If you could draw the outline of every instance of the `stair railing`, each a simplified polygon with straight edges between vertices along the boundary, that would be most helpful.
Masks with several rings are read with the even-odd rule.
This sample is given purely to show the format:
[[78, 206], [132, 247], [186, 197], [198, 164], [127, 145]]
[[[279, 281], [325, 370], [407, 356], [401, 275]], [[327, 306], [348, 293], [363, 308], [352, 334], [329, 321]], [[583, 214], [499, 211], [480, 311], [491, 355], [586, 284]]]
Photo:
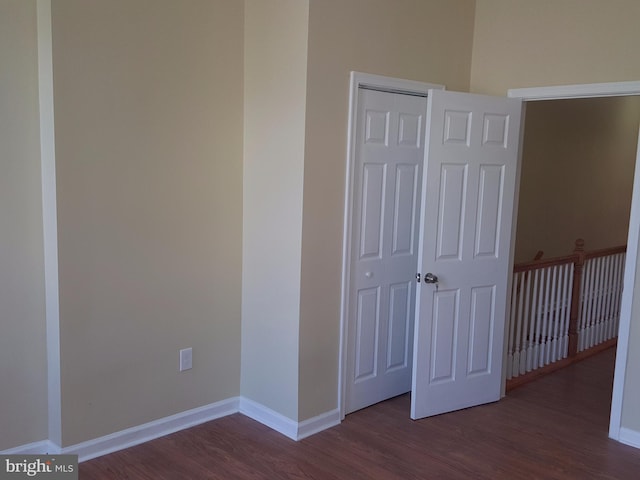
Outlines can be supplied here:
[[[610, 346], [616, 341], [618, 327], [626, 246], [622, 246], [589, 252], [584, 252], [584, 241], [578, 238], [572, 255], [547, 259], [541, 259], [514, 265], [511, 302], [508, 322], [507, 363], [506, 376], [508, 389], [526, 382], [542, 374], [558, 369]], [[541, 257], [541, 251], [535, 257]]]

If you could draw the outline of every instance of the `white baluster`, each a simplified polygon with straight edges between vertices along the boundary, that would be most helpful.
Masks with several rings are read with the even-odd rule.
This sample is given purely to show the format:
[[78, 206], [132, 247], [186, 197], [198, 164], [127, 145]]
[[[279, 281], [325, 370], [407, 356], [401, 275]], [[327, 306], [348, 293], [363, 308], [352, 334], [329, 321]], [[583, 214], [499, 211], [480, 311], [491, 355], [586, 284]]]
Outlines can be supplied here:
[[533, 273], [533, 287], [531, 313], [529, 329], [529, 340], [527, 350], [527, 371], [531, 371], [533, 368], [535, 347], [537, 342], [535, 334], [535, 328], [537, 316], [537, 300], [539, 280], [539, 269], [536, 269]]
[[520, 363], [520, 374], [526, 373], [526, 367], [528, 351], [528, 345], [527, 336], [528, 324], [530, 320], [530, 302], [531, 280], [532, 271], [527, 271], [525, 275], [526, 285], [522, 293], [525, 297], [524, 308], [524, 312], [522, 320], [522, 337]]
[[554, 362], [558, 360], [558, 338], [560, 325], [562, 306], [563, 301], [562, 294], [563, 268], [563, 264], [556, 267], [557, 271], [556, 292], [554, 304], [554, 320], [552, 336], [552, 349], [551, 353], [552, 361]]
[[596, 278], [597, 282], [596, 291], [597, 298], [596, 299], [596, 311], [593, 317], [594, 326], [593, 333], [593, 338], [591, 346], [597, 345], [601, 342], [602, 330], [602, 315], [603, 317], [602, 307], [604, 299], [605, 279], [605, 261], [604, 257], [600, 257], [597, 259], [598, 269], [598, 275]]
[[568, 342], [569, 336], [568, 334], [570, 318], [571, 302], [573, 291], [573, 274], [574, 272], [573, 263], [571, 263], [566, 265], [564, 292], [565, 303], [562, 333], [561, 352], [561, 358], [566, 358], [568, 354]]
[[587, 300], [587, 277], [589, 269], [589, 264], [587, 260], [583, 267], [583, 271], [580, 283], [579, 302], [579, 314], [577, 330], [578, 330], [578, 352], [583, 351], [585, 340], [586, 322]]
[[549, 313], [549, 320], [547, 333], [546, 352], [545, 360], [547, 364], [554, 362], [553, 355], [553, 336], [554, 324], [556, 320], [556, 299], [557, 285], [558, 267], [553, 265], [552, 270], [551, 286], [549, 300], [547, 308]]
[[612, 333], [611, 338], [617, 338], [620, 315], [621, 298], [626, 257], [626, 253], [622, 253], [617, 256], [616, 267], [616, 273], [614, 281], [614, 305], [612, 327]]
[[538, 312], [536, 316], [536, 326], [534, 350], [534, 363], [533, 368], [535, 369], [541, 367], [542, 351], [542, 326], [544, 314], [544, 290], [546, 273], [546, 269], [540, 269], [540, 280], [538, 292]]
[[524, 283], [524, 271], [520, 277], [520, 289], [518, 301], [518, 308], [516, 328], [515, 343], [515, 348], [513, 360], [513, 373], [518, 372], [520, 375], [520, 365], [521, 345], [520, 347], [522, 325], [523, 311], [524, 291], [523, 293]]
[[605, 293], [603, 303], [603, 321], [601, 331], [601, 342], [611, 339], [610, 334], [611, 314], [613, 291], [613, 268], [614, 256], [610, 255], [604, 258], [605, 264]]
[[584, 295], [585, 301], [584, 324], [584, 340], [582, 343], [582, 348], [578, 349], [579, 352], [590, 347], [591, 329], [591, 323], [593, 308], [594, 271], [593, 260], [587, 260], [585, 263], [587, 273], [585, 281]]
[[547, 335], [549, 319], [549, 309], [550, 289], [552, 269], [550, 268], [546, 268], [546, 278], [545, 287], [544, 308], [543, 312], [544, 312], [542, 328], [540, 343], [541, 341], [540, 360], [539, 367], [546, 365], [547, 359], [547, 346], [548, 340]]
[[512, 379], [514, 344], [514, 334], [515, 324], [517, 320], [516, 317], [516, 302], [520, 273], [514, 273], [513, 277], [511, 301], [511, 306], [509, 322], [508, 348], [507, 353], [508, 357], [507, 362], [507, 366], [506, 379]]

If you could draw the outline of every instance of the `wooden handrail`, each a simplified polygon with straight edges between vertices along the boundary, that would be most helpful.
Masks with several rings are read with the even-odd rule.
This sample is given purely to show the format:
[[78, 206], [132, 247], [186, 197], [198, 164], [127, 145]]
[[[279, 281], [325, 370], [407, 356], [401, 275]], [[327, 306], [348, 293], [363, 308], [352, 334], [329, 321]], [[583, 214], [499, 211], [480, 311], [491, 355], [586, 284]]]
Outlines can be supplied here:
[[516, 273], [525, 271], [538, 269], [556, 265], [561, 265], [569, 263], [574, 263], [578, 258], [576, 254], [572, 254], [567, 256], [548, 258], [546, 259], [534, 260], [527, 262], [516, 264], [514, 266], [513, 272]]
[[613, 247], [587, 252], [585, 254], [585, 259], [595, 258], [622, 253], [626, 253], [627, 247], [625, 244], [620, 246]]
[[[578, 243], [582, 240], [577, 238], [574, 248], [574, 253], [569, 255], [544, 259], [536, 259], [526, 262], [522, 262], [514, 265], [513, 272], [515, 273], [557, 265], [561, 265], [578, 261], [578, 254], [576, 253], [578, 248]], [[627, 245], [622, 245], [613, 247], [584, 252], [584, 260], [621, 253], [625, 253], [627, 249]], [[584, 248], [584, 243], [582, 243], [582, 248]]]

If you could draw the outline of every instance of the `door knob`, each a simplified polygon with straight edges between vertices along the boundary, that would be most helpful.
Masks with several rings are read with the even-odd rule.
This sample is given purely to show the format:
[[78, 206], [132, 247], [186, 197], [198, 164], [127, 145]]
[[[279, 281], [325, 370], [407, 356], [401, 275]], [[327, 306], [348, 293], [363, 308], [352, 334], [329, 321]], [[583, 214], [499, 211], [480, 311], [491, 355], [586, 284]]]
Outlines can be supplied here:
[[424, 277], [424, 282], [430, 284], [437, 284], [438, 282], [438, 277], [432, 273], [426, 273]]

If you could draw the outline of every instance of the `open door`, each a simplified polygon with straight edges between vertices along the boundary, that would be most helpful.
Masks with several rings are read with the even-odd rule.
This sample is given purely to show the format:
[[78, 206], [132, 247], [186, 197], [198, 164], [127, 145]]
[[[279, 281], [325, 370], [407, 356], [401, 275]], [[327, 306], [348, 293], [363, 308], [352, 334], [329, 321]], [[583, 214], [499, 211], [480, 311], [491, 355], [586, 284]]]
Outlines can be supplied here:
[[412, 381], [411, 418], [417, 419], [499, 400], [501, 391], [504, 334], [516, 176], [518, 163], [521, 114], [521, 100], [443, 91], [431, 90], [428, 95], [426, 157], [422, 193], [422, 203], [418, 263], [421, 274], [417, 294]]

